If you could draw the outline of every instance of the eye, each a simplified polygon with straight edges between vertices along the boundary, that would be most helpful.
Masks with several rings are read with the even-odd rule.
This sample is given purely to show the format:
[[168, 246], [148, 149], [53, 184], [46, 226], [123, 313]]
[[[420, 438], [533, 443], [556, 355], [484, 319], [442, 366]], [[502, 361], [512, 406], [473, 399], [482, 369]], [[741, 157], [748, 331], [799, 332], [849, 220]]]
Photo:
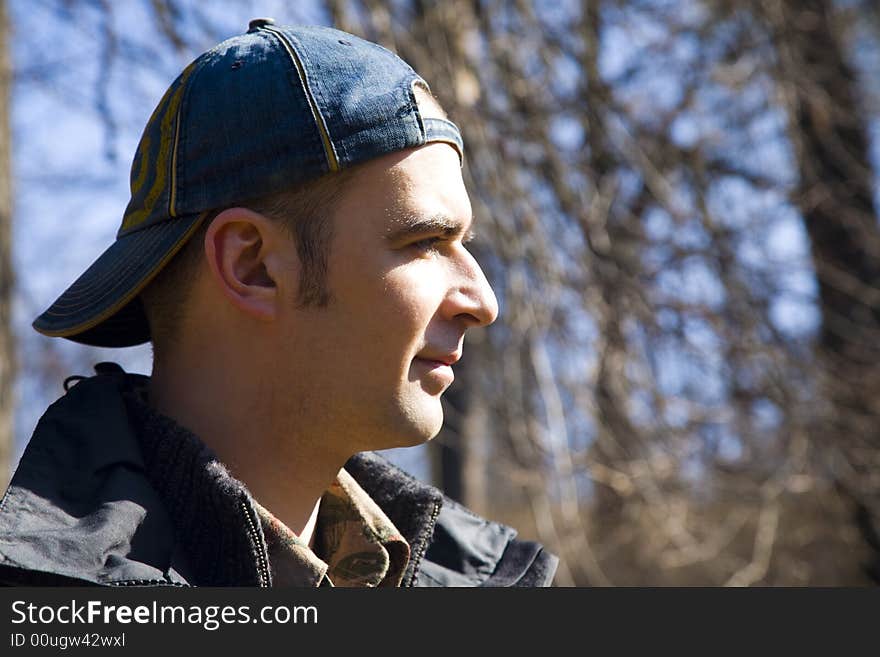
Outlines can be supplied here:
[[422, 251], [434, 251], [440, 242], [446, 241], [441, 237], [435, 236], [434, 237], [430, 237], [414, 242], [409, 245], [412, 248]]

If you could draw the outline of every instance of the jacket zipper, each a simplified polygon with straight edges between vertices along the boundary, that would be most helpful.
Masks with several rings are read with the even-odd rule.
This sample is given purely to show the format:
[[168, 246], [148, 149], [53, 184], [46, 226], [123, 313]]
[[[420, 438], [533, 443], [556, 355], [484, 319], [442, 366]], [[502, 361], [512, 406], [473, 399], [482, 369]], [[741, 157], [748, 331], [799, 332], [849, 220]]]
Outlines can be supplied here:
[[184, 588], [191, 587], [188, 584], [173, 582], [167, 580], [149, 579], [137, 579], [133, 580], [112, 581], [108, 583], [109, 586], [124, 587], [143, 587], [147, 586], [154, 587], [161, 587]]
[[423, 557], [428, 548], [429, 544], [428, 536], [432, 535], [437, 518], [441, 509], [442, 503], [435, 503], [428, 522], [425, 533], [426, 539], [420, 547], [418, 552], [413, 556], [413, 570], [411, 576], [405, 587], [413, 587], [418, 575], [420, 564]]
[[248, 533], [257, 550], [257, 563], [259, 582], [260, 587], [264, 588], [269, 587], [270, 578], [267, 558], [261, 537], [255, 526], [250, 510], [244, 501], [240, 501], [240, 506], [244, 514], [247, 524]]

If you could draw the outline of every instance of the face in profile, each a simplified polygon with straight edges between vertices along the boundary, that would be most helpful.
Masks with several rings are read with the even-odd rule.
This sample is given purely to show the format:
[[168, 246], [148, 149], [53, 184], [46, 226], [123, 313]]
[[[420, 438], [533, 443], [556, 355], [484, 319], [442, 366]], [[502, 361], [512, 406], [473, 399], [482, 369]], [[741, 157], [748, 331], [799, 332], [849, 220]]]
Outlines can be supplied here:
[[436, 142], [416, 149], [390, 154], [362, 165], [339, 201], [333, 217], [333, 235], [328, 263], [327, 286], [331, 299], [326, 307], [297, 308], [292, 300], [286, 320], [290, 353], [282, 355], [292, 376], [291, 386], [300, 402], [299, 411], [311, 413], [323, 423], [329, 440], [352, 441], [352, 451], [420, 444], [438, 434], [443, 421], [440, 396], [454, 381], [454, 363], [462, 356], [465, 331], [490, 324], [497, 317], [497, 301], [481, 269], [465, 246], [471, 229], [471, 207], [462, 178], [458, 154], [451, 146]]

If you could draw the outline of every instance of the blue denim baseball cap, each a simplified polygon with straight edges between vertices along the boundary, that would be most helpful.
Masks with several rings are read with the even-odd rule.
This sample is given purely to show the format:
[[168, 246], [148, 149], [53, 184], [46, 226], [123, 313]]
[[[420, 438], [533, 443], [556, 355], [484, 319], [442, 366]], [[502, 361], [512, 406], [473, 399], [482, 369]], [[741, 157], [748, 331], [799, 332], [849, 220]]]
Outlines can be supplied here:
[[148, 121], [134, 157], [130, 177], [131, 196], [115, 241], [32, 325], [38, 332], [96, 346], [118, 347], [136, 345], [151, 339], [139, 293], [184, 245], [210, 211], [283, 190], [391, 152], [435, 142], [449, 143], [463, 157], [462, 139], [457, 125], [419, 107], [419, 86], [427, 92], [428, 86], [399, 56], [378, 45], [329, 27], [275, 26], [273, 19], [254, 19], [246, 33], [224, 41], [192, 62], [171, 85]]

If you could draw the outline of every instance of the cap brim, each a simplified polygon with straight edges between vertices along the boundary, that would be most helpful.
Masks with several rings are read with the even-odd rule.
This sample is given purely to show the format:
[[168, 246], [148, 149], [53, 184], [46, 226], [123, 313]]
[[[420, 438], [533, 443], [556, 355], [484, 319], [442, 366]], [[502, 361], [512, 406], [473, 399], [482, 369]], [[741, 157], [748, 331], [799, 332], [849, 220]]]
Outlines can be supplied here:
[[51, 337], [63, 337], [84, 344], [107, 347], [121, 347], [137, 345], [150, 340], [149, 327], [138, 294], [182, 247], [198, 227], [205, 213], [196, 213], [149, 226], [117, 239], [49, 308], [34, 321], [33, 326], [38, 332]]

